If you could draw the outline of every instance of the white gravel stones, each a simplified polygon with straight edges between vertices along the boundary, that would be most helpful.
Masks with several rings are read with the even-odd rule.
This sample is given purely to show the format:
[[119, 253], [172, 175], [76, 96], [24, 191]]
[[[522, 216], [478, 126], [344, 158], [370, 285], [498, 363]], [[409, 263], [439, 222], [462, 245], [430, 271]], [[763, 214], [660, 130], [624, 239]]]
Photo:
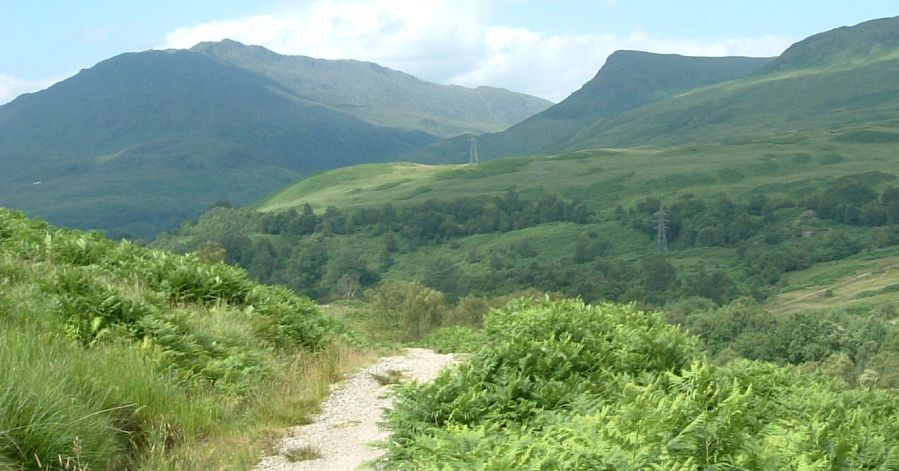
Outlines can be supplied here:
[[455, 362], [457, 358], [453, 354], [442, 355], [427, 349], [410, 348], [401, 356], [383, 358], [372, 365], [357, 372], [344, 382], [332, 388], [331, 394], [322, 407], [322, 412], [310, 424], [291, 428], [280, 444], [278, 455], [263, 458], [256, 467], [255, 471], [284, 471], [317, 470], [337, 471], [357, 469], [361, 465], [380, 456], [382, 451], [370, 448], [370, 442], [386, 439], [389, 435], [378, 427], [384, 409], [390, 406], [393, 399], [388, 387], [379, 383], [375, 376], [387, 377], [393, 372], [401, 372], [403, 380], [411, 379], [421, 382], [432, 380], [444, 367]]

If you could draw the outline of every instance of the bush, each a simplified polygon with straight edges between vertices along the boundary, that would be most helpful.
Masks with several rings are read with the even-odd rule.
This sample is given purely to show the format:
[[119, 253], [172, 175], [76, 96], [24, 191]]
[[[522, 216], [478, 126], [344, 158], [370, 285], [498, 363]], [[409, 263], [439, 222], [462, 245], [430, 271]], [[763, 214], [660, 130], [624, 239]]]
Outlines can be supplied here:
[[787, 368], [738, 359], [721, 368], [710, 364], [698, 350], [696, 339], [677, 328], [665, 324], [662, 315], [638, 311], [634, 307], [608, 304], [588, 307], [579, 301], [564, 300], [535, 306], [514, 302], [488, 316], [485, 322], [486, 345], [465, 364], [443, 373], [432, 383], [401, 386], [394, 409], [388, 412], [387, 425], [393, 432], [380, 463], [387, 469], [760, 469], [805, 469], [812, 464], [823, 469], [894, 469], [899, 462], [899, 426], [894, 419], [899, 410], [899, 397], [882, 391], [846, 391], [840, 383], [808, 379]]
[[440, 292], [427, 287], [417, 282], [395, 282], [384, 284], [368, 292], [367, 297], [380, 321], [384, 326], [401, 332], [402, 340], [417, 340], [442, 324], [444, 315], [447, 308], [445, 296]]
[[421, 339], [418, 344], [424, 347], [431, 348], [440, 353], [448, 353], [452, 352], [461, 353], [469, 353], [474, 352], [483, 347], [486, 341], [486, 337], [482, 330], [475, 329], [467, 326], [452, 326], [436, 329]]

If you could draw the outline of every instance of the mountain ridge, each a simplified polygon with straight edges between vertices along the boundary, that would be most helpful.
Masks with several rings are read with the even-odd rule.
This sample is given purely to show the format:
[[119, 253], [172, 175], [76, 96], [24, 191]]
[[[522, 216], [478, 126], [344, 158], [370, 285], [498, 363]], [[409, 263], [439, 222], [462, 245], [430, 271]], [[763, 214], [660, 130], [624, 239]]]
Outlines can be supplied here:
[[377, 125], [421, 130], [442, 137], [502, 130], [550, 106], [548, 101], [496, 87], [483, 87], [470, 88], [454, 85], [435, 84], [373, 62], [347, 59], [336, 60], [315, 58], [299, 55], [282, 55], [261, 46], [247, 46], [231, 39], [218, 42], [202, 42], [189, 50], [206, 54], [230, 64], [254, 71], [278, 83], [295, 94], [349, 113]]
[[[700, 81], [673, 86], [664, 82], [670, 76], [702, 74], [696, 64], [680, 64], [681, 68], [660, 65], [667, 59], [711, 61], [727, 71], [723, 62], [734, 58], [685, 58], [681, 56], [622, 51], [613, 54], [593, 80], [558, 104], [503, 132], [479, 136], [479, 152], [482, 159], [519, 155], [545, 155], [590, 148], [654, 145], [676, 145], [692, 142], [730, 142], [758, 138], [788, 130], [831, 129], [870, 122], [890, 127], [889, 119], [899, 117], [899, 87], [894, 77], [899, 73], [899, 17], [873, 20], [813, 35], [794, 44], [776, 58], [747, 59], [749, 66]], [[403, 159], [427, 163], [458, 163], [467, 161], [467, 143], [461, 139], [436, 142], [422, 149], [414, 149], [402, 155]], [[620, 58], [651, 57], [655, 64], [648, 72], [635, 66], [621, 67]], [[598, 104], [605, 105], [610, 112], [596, 112]]]
[[[593, 78], [561, 102], [499, 133], [481, 135], [477, 138], [482, 142], [481, 153], [484, 157], [489, 158], [550, 152], [588, 125], [699, 87], [746, 76], [768, 62], [769, 58], [723, 57], [695, 57], [672, 54], [659, 54], [640, 51], [618, 50], [611, 55]], [[459, 162], [467, 149], [467, 140], [457, 139], [453, 141], [440, 141], [424, 149], [411, 151], [403, 156], [411, 160], [427, 162]], [[425, 158], [417, 158], [418, 154], [425, 154]]]
[[[331, 168], [367, 162], [384, 162], [397, 153], [432, 142], [437, 137], [407, 123], [377, 123], [340, 104], [340, 100], [322, 101], [328, 90], [303, 94], [296, 85], [207, 52], [174, 49], [124, 53], [103, 61], [41, 92], [23, 95], [0, 108], [0, 204], [20, 209], [65, 226], [109, 231], [110, 236], [150, 237], [202, 212], [209, 204], [226, 199], [238, 204], [247, 204], [304, 175]], [[494, 90], [426, 85], [421, 94], [430, 90], [453, 91], [440, 98], [445, 105], [460, 96], [473, 97], [495, 94]], [[353, 62], [352, 68], [365, 67], [385, 76], [376, 83], [383, 85], [400, 76], [424, 85], [425, 81], [375, 65]], [[217, 46], [254, 55], [269, 54], [294, 64], [298, 59], [229, 42]], [[342, 93], [346, 93], [353, 74], [343, 73]], [[310, 89], [324, 86], [327, 76], [308, 83]], [[456, 126], [477, 126], [462, 115]], [[501, 90], [501, 95], [520, 100], [524, 96]], [[319, 60], [323, 67], [334, 67], [332, 62]], [[458, 106], [466, 110], [470, 100]], [[369, 95], [360, 87], [358, 95]], [[443, 116], [439, 108], [432, 116]], [[283, 74], [297, 73], [295, 67]]]

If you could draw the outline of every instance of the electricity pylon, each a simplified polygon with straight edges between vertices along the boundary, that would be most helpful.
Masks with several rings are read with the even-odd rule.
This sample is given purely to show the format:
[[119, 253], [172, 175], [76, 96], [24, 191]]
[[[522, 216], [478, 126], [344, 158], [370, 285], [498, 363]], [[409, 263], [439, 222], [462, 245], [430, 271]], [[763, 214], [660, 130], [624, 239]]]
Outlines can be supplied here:
[[477, 139], [475, 135], [470, 135], [469, 144], [470, 142], [469, 151], [469, 164], [475, 164], [479, 163], [479, 157], [478, 152]]
[[659, 255], [668, 250], [667, 236], [668, 222], [664, 210], [660, 207], [658, 212], [655, 214], [657, 227], [657, 251]]

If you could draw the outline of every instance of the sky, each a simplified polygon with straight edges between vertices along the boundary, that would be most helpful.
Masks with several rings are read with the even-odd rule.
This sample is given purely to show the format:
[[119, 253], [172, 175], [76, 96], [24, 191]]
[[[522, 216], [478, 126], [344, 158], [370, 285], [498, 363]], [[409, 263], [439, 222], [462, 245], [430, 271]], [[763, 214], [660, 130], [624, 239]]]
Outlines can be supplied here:
[[151, 49], [188, 48], [201, 41], [232, 39], [245, 43], [264, 46], [278, 53], [332, 59], [353, 59], [370, 61], [438, 83], [471, 86], [493, 85], [559, 102], [594, 76], [610, 53], [620, 49], [705, 56], [743, 55], [754, 56], [777, 56], [791, 44], [816, 33], [877, 18], [899, 15], [899, 4], [894, 0], [349, 0], [190, 0], [120, 1], [97, 0], [0, 0], [0, 105], [23, 93], [43, 89], [103, 60], [122, 53]]

